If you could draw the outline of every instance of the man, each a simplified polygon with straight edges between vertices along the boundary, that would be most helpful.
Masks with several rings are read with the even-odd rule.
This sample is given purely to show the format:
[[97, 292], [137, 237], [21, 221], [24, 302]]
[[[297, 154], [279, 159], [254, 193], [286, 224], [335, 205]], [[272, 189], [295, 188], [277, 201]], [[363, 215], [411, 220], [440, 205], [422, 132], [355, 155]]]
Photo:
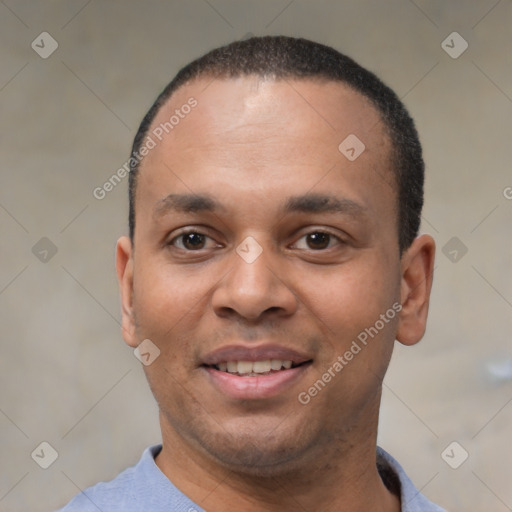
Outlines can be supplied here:
[[183, 68], [150, 108], [135, 138], [130, 165], [130, 236], [118, 240], [117, 269], [121, 289], [123, 337], [144, 362], [144, 370], [159, 407], [163, 444], [147, 448], [138, 464], [111, 481], [87, 489], [68, 504], [64, 511], [261, 511], [427, 512], [443, 510], [420, 495], [397, 462], [376, 445], [381, 388], [395, 339], [408, 346], [417, 343], [424, 334], [431, 286], [435, 244], [430, 235], [417, 236], [423, 199], [424, 163], [414, 124], [396, 95], [372, 74], [333, 49], [309, 41], [285, 37], [263, 37], [241, 41], [213, 51]]

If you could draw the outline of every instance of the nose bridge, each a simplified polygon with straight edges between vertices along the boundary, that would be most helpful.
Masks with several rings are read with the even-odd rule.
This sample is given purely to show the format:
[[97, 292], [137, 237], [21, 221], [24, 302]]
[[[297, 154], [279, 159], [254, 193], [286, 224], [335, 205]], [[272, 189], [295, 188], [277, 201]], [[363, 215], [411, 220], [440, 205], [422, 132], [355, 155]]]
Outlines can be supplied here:
[[269, 294], [273, 286], [273, 281], [276, 279], [274, 274], [271, 270], [272, 260], [271, 249], [268, 242], [264, 241], [261, 236], [259, 237], [261, 245], [254, 236], [247, 236], [236, 248], [233, 257], [232, 283], [235, 290], [240, 294], [254, 300], [261, 300]]
[[292, 312], [296, 307], [294, 295], [281, 278], [278, 277], [275, 268], [272, 247], [259, 236], [259, 242], [255, 236], [248, 236], [239, 244], [233, 252], [231, 260], [231, 269], [216, 291], [213, 296], [213, 306], [218, 314], [231, 310], [249, 319], [255, 319], [268, 310], [278, 311], [288, 314]]

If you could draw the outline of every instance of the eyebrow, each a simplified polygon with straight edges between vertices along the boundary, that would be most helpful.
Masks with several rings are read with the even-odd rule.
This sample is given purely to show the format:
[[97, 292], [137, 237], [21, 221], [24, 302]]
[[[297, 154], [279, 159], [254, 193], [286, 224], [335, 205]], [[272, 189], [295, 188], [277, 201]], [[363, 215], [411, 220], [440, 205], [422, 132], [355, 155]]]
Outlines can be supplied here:
[[298, 196], [294, 196], [287, 199], [284, 209], [285, 213], [301, 212], [304, 213], [340, 213], [355, 216], [366, 214], [367, 208], [356, 202], [347, 198], [340, 198], [336, 196], [327, 194], [310, 194], [312, 193]]
[[160, 217], [172, 211], [177, 212], [189, 213], [194, 212], [208, 212], [225, 211], [225, 209], [220, 203], [210, 196], [206, 195], [192, 194], [170, 194], [165, 197], [156, 203], [153, 213], [153, 217]]
[[[301, 195], [287, 198], [284, 204], [284, 213], [340, 213], [353, 216], [365, 215], [367, 208], [360, 204], [352, 200], [327, 194], [315, 194], [309, 193]], [[211, 196], [200, 194], [170, 194], [165, 197], [156, 203], [153, 213], [153, 216], [157, 218], [165, 215], [170, 212], [181, 212], [185, 213], [200, 212], [208, 212], [213, 213], [221, 211], [226, 212], [227, 210], [223, 205]]]

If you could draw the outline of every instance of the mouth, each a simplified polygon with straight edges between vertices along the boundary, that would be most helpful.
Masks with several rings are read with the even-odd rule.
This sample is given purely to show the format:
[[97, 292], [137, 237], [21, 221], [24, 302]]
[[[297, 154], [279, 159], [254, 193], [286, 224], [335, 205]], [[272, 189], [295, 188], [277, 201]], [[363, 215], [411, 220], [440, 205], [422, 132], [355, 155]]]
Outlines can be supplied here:
[[313, 362], [311, 354], [302, 353], [290, 348], [274, 345], [263, 345], [252, 347], [240, 345], [229, 345], [204, 356], [201, 366], [213, 389], [223, 397], [222, 399], [233, 400], [238, 404], [246, 404], [255, 400], [283, 398], [294, 396], [294, 391], [303, 380]]
[[291, 360], [267, 359], [268, 360], [254, 361], [225, 361], [210, 365], [204, 365], [205, 367], [222, 372], [241, 377], [258, 377], [271, 375], [306, 365], [313, 361], [309, 360], [301, 362], [295, 362]]

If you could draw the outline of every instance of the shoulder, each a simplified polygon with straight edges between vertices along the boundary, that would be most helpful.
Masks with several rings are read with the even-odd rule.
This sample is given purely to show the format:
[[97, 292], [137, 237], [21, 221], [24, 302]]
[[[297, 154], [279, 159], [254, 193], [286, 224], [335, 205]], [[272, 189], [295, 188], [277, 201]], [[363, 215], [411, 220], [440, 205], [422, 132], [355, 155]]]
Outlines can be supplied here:
[[398, 481], [398, 485], [402, 504], [402, 512], [446, 512], [446, 510], [431, 502], [418, 491], [401, 466], [395, 459], [381, 448], [377, 447], [377, 460], [379, 467], [392, 472]]
[[180, 510], [188, 512], [203, 512], [203, 509], [193, 502], [177, 488], [173, 484], [159, 469], [154, 459], [161, 449], [163, 445], [155, 445], [146, 449], [136, 465], [125, 470], [114, 479], [108, 482], [102, 482], [86, 489], [75, 497], [63, 508], [56, 512], [138, 512], [142, 511], [161, 512]]
[[140, 503], [144, 493], [141, 495], [141, 489], [147, 489], [147, 478], [150, 478], [151, 468], [151, 464], [154, 465], [154, 456], [160, 449], [161, 445], [156, 445], [146, 449], [138, 463], [134, 466], [127, 468], [111, 481], [99, 483], [86, 489], [78, 494], [65, 506], [56, 512], [98, 512], [98, 510], [109, 512], [129, 512], [132, 510], [138, 510], [138, 504]]

